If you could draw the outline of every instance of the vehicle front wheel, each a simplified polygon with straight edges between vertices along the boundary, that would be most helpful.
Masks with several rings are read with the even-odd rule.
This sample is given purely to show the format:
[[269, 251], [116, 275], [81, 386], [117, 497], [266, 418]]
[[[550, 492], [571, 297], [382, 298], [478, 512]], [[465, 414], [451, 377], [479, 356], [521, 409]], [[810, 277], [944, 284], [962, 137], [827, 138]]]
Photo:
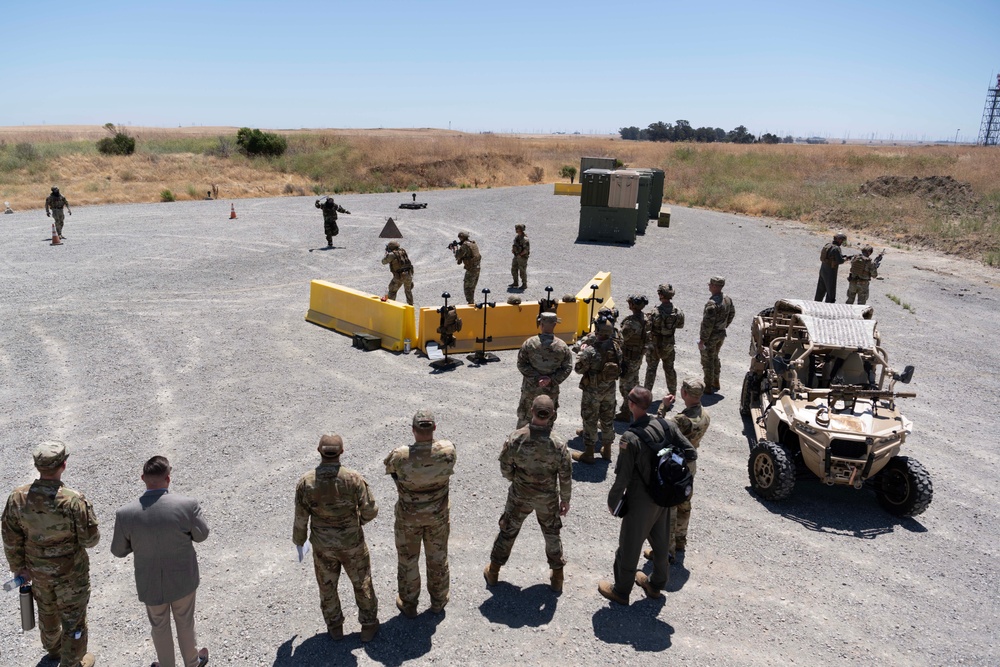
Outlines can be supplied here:
[[795, 465], [784, 449], [778, 444], [768, 441], [759, 441], [751, 450], [748, 465], [748, 470], [751, 486], [758, 495], [767, 500], [781, 500], [786, 498], [792, 493], [795, 482]]
[[875, 478], [875, 493], [880, 504], [888, 513], [901, 517], [910, 517], [918, 515], [925, 511], [931, 502], [933, 495], [933, 486], [929, 473], [917, 460], [903, 456], [894, 456]]

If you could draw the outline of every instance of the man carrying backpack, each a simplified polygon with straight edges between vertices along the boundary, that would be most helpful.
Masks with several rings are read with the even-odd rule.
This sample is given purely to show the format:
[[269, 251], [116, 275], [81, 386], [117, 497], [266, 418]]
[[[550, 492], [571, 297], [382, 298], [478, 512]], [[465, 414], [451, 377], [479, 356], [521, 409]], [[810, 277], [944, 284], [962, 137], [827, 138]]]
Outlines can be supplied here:
[[[660, 598], [668, 579], [669, 523], [669, 505], [661, 505], [662, 499], [654, 500], [653, 494], [665, 490], [656, 487], [654, 471], [663, 457], [658, 454], [668, 449], [667, 455], [687, 461], [696, 461], [697, 451], [681, 433], [675, 424], [658, 417], [652, 419], [647, 413], [652, 398], [650, 391], [638, 385], [630, 393], [628, 399], [633, 418], [631, 426], [620, 438], [615, 480], [608, 496], [609, 511], [623, 517], [614, 564], [614, 583], [602, 579], [597, 587], [602, 596], [619, 604], [628, 605], [630, 592], [634, 584], [638, 584], [650, 599]], [[654, 568], [652, 578], [636, 570], [643, 543], [648, 539], [652, 547]], [[624, 501], [627, 505], [627, 511], [623, 516], [620, 507]]]

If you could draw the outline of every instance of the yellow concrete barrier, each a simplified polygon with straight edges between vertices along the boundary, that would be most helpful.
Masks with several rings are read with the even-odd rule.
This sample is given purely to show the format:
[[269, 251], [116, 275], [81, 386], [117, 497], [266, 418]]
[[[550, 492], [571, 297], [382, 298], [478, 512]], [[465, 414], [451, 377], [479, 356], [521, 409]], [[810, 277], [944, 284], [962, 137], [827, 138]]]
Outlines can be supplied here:
[[554, 183], [554, 194], [557, 195], [580, 196], [582, 191], [582, 187], [580, 183], [571, 184], [559, 183]]
[[[536, 321], [539, 310], [538, 301], [528, 301], [518, 305], [499, 303], [487, 313], [487, 335], [492, 337], [492, 341], [486, 343], [486, 350], [518, 349], [526, 339], [538, 333]], [[483, 336], [483, 310], [467, 305], [457, 305], [456, 309], [457, 315], [463, 322], [462, 330], [455, 334], [456, 344], [449, 349], [449, 353], [464, 353], [482, 349], [482, 343], [477, 343], [475, 338]], [[556, 335], [568, 343], [575, 342], [582, 303], [576, 301], [571, 303], [559, 302], [557, 311], [560, 321], [555, 330]], [[429, 341], [440, 342], [440, 335], [436, 331], [440, 324], [440, 315], [435, 308], [420, 308], [418, 346], [423, 351]]]
[[583, 299], [589, 299], [595, 294], [590, 285], [598, 284], [596, 296], [604, 301], [593, 304], [593, 311], [595, 318], [598, 311], [603, 307], [614, 308], [614, 302], [611, 296], [611, 272], [598, 272], [578, 293], [576, 297], [580, 307], [576, 334], [580, 336], [590, 331], [591, 323], [591, 304], [584, 302]]
[[413, 306], [394, 301], [381, 301], [380, 297], [320, 280], [311, 280], [309, 309], [305, 319], [310, 322], [346, 334], [365, 333], [381, 337], [382, 348], [394, 351], [403, 351], [404, 339], [416, 339]]

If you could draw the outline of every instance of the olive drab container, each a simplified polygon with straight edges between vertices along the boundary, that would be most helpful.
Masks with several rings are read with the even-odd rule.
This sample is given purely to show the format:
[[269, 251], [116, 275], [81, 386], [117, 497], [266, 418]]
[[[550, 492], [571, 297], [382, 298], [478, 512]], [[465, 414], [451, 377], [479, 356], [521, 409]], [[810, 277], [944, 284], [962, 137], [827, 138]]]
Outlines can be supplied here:
[[20, 587], [19, 594], [21, 625], [23, 631], [31, 631], [35, 626], [35, 615], [32, 585], [28, 584]]

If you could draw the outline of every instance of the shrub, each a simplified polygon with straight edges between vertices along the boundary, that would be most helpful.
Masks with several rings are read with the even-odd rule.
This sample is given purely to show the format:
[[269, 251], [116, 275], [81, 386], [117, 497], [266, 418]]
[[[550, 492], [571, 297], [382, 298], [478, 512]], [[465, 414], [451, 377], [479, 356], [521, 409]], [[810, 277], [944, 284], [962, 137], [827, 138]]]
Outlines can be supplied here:
[[560, 168], [560, 175], [564, 178], [569, 178], [572, 184], [574, 181], [577, 171], [576, 167], [571, 165], [566, 165]]
[[230, 158], [234, 151], [234, 144], [232, 138], [227, 136], [219, 136], [216, 145], [206, 149], [204, 154], [221, 158]]
[[120, 126], [116, 128], [112, 123], [108, 123], [104, 126], [111, 136], [103, 138], [97, 142], [97, 148], [99, 152], [105, 155], [130, 155], [134, 153], [136, 143], [134, 138], [130, 136], [124, 128]]
[[238, 131], [236, 143], [241, 151], [249, 157], [259, 156], [274, 157], [282, 155], [287, 148], [287, 140], [283, 137], [274, 133], [264, 132], [258, 129], [252, 129], [244, 127]]
[[171, 190], [167, 189], [163, 189], [160, 194], [161, 202], [173, 202], [176, 200], [174, 195]]
[[25, 163], [38, 160], [41, 156], [34, 144], [26, 142], [15, 144], [13, 154], [18, 160]]
[[544, 178], [544, 169], [538, 166], [534, 166], [529, 173], [527, 177], [531, 183], [540, 183]]

